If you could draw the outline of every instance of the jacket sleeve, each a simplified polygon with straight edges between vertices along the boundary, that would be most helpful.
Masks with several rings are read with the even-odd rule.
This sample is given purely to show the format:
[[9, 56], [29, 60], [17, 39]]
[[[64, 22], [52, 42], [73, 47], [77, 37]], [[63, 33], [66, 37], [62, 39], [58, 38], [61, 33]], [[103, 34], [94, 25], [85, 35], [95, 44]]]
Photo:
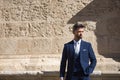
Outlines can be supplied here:
[[60, 77], [64, 77], [65, 73], [66, 66], [67, 58], [67, 50], [66, 45], [64, 45], [63, 52], [62, 51], [62, 56], [60, 66]]
[[91, 45], [91, 43], [89, 43], [89, 52], [90, 64], [88, 68], [86, 70], [87, 75], [88, 74], [92, 73], [95, 67], [97, 62], [96, 57], [94, 53], [93, 49]]

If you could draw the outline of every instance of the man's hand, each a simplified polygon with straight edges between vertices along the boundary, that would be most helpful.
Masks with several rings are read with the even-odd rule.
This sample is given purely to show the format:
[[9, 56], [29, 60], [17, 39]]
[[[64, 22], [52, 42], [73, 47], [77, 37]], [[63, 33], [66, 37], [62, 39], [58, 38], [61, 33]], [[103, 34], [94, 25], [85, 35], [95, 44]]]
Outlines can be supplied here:
[[64, 77], [60, 77], [60, 80], [64, 80]]

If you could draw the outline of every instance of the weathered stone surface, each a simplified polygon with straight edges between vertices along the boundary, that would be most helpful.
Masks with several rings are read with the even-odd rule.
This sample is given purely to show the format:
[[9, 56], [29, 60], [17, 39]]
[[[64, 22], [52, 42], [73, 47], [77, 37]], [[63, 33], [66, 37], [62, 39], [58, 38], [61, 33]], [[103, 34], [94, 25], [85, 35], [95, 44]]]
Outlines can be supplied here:
[[0, 54], [12, 54], [10, 55], [14, 54], [12, 55], [16, 54], [20, 54], [24, 55], [29, 54], [27, 55], [32, 54], [30, 55], [35, 54], [41, 54], [46, 53], [47, 55], [47, 53], [51, 54], [52, 52], [51, 53], [52, 49], [52, 41], [49, 39], [39, 39], [41, 38], [33, 39], [14, 39], [14, 41], [12, 37], [11, 39], [0, 39]]
[[26, 54], [30, 54], [31, 50], [31, 47], [32, 41], [27, 39], [20, 39], [22, 40], [17, 40], [17, 41], [16, 45], [17, 43], [16, 50], [16, 54], [21, 54], [25, 55]]
[[21, 19], [21, 10], [22, 12], [21, 7], [14, 7], [10, 9], [11, 21], [13, 20], [14, 21], [20, 21]]
[[16, 45], [17, 41], [16, 40], [8, 39], [0, 39], [0, 54], [5, 54], [3, 55], [8, 54], [13, 54], [13, 56], [16, 52]]
[[[54, 80], [59, 80], [59, 72], [54, 71], [56, 72], [51, 71], [47, 72], [42, 72], [42, 73], [38, 71], [25, 71], [27, 72], [21, 71], [15, 71], [15, 73], [16, 74], [11, 74], [13, 75], [9, 74], [10, 73], [14, 73], [14, 72], [10, 71], [8, 71], [8, 72], [9, 73], [5, 75], [4, 73], [6, 73], [6, 72], [2, 72], [1, 76], [0, 74], [0, 79], [3, 80], [22, 80], [20, 79], [25, 80], [40, 80], [38, 79], [43, 80], [51, 80], [56, 79]], [[95, 72], [90, 76], [92, 80], [119, 80], [120, 76], [120, 73], [118, 72], [103, 72], [99, 75], [96, 75], [97, 72]]]
[[[108, 44], [109, 39], [108, 38], [103, 36], [99, 36], [98, 38], [97, 36], [97, 45], [95, 46], [99, 47], [99, 53], [103, 54], [101, 53], [105, 54], [104, 53], [106, 54], [110, 52], [108, 52], [109, 48], [109, 42]], [[98, 44], [99, 44], [99, 45], [98, 46]]]
[[[83, 36], [83, 39], [87, 41], [92, 43], [92, 46], [97, 57], [98, 62], [97, 66], [94, 70], [107, 71], [119, 71], [120, 69], [120, 59], [119, 55], [120, 51], [119, 46], [120, 48], [120, 25], [120, 16], [119, 18], [120, 10], [120, 1], [118, 0], [64, 0], [0, 0], [0, 71], [9, 71], [7, 70], [16, 71], [20, 71], [18, 70], [25, 71], [33, 70], [46, 71], [58, 71], [59, 69], [60, 59], [61, 57], [64, 44], [73, 39], [73, 35], [71, 29], [74, 23], [76, 22], [80, 22], [86, 26], [85, 32]], [[108, 63], [111, 62], [112, 64]]]
[[52, 47], [52, 43], [51, 39], [33, 39], [32, 41], [31, 48], [31, 52], [35, 54], [36, 53], [42, 53], [40, 54], [45, 53], [50, 53], [51, 54]]
[[23, 56], [19, 55], [11, 56], [10, 55], [6, 56], [2, 56], [0, 57], [1, 59], [0, 66], [0, 70], [3, 71], [54, 71], [52, 70], [57, 71], [59, 70], [60, 61], [60, 57], [57, 56], [59, 55], [49, 55], [49, 54], [45, 56], [46, 55], [39, 55], [33, 54], [33, 56], [29, 55], [25, 55]]
[[71, 39], [72, 41], [72, 38], [71, 38], [67, 40], [66, 38], [56, 38], [52, 39], [52, 53], [57, 54], [57, 53], [62, 55], [62, 51], [65, 43], [69, 42], [70, 40]]
[[27, 36], [28, 32], [28, 27], [26, 23], [5, 23], [4, 26], [4, 30], [3, 28], [5, 36], [2, 37], [19, 37], [24, 36], [22, 37]]
[[28, 32], [29, 30], [29, 32], [28, 36], [31, 37], [48, 37], [48, 38], [52, 37], [54, 32], [52, 26], [45, 22], [39, 22], [37, 23], [29, 23], [27, 24], [29, 28]]
[[4, 34], [4, 29], [3, 25], [5, 24], [0, 23], [0, 37], [3, 37], [5, 33]]
[[46, 8], [45, 10], [44, 4], [42, 7], [39, 3], [39, 5], [34, 5], [24, 6], [22, 10], [23, 10], [21, 13], [21, 20], [24, 21], [33, 21], [36, 20], [34, 21], [41, 20], [46, 20], [47, 10]]
[[117, 53], [119, 57], [120, 48], [119, 50], [120, 46], [120, 42], [119, 44], [120, 38], [118, 37], [111, 37], [110, 41], [109, 42], [109, 53], [117, 54], [115, 53]]

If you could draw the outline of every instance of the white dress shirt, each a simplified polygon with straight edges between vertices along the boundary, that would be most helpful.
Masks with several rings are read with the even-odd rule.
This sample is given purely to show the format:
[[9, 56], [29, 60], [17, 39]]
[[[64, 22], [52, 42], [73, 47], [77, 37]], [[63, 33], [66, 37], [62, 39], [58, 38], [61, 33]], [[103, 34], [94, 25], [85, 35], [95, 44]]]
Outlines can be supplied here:
[[74, 46], [75, 52], [77, 55], [80, 51], [81, 39], [79, 41], [75, 41], [74, 39]]

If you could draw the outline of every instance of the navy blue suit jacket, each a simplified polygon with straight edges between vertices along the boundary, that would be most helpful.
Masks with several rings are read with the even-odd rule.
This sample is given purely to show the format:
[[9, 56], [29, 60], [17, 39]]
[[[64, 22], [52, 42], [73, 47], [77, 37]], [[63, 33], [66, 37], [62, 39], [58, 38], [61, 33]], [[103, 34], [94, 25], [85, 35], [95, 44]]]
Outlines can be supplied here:
[[[85, 75], [88, 75], [92, 73], [96, 65], [97, 60], [96, 59], [94, 52], [92, 48], [91, 43], [81, 40], [80, 53], [80, 63], [84, 72]], [[74, 47], [74, 41], [73, 40], [65, 44], [64, 45], [62, 56], [60, 67], [60, 77], [64, 77], [65, 76], [66, 64], [67, 62], [67, 69], [66, 80], [70, 80], [73, 73], [74, 61], [74, 56], [75, 52]], [[90, 60], [90, 65], [89, 63]]]

